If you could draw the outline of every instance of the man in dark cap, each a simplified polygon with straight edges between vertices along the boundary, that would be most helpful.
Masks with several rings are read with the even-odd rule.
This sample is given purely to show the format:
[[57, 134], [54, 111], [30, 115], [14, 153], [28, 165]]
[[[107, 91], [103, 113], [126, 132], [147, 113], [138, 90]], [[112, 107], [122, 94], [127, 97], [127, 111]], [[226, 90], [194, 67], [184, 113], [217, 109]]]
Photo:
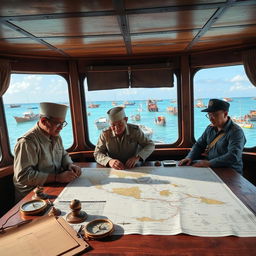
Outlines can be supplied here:
[[116, 169], [121, 170], [133, 168], [140, 159], [145, 160], [153, 151], [155, 147], [153, 141], [145, 136], [141, 129], [137, 125], [129, 124], [127, 123], [128, 119], [125, 114], [123, 107], [114, 107], [107, 112], [110, 123], [110, 127], [102, 132], [100, 136], [94, 152], [94, 156], [96, 161], [100, 164], [104, 166], [108, 166]]
[[228, 167], [232, 168], [241, 174], [243, 173], [242, 151], [246, 142], [245, 136], [242, 129], [238, 125], [234, 123], [228, 115], [229, 108], [230, 104], [222, 100], [216, 99], [209, 99], [208, 107], [201, 112], [207, 112], [206, 116], [211, 122], [202, 135], [193, 146], [191, 150], [187, 156], [179, 162], [179, 165], [191, 165], [197, 167]]

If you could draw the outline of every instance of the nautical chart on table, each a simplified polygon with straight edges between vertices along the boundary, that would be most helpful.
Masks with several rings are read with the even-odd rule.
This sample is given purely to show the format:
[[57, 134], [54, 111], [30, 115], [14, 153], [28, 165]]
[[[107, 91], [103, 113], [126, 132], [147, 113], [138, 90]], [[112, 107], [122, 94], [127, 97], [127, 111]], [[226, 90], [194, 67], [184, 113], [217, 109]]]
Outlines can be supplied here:
[[232, 235], [244, 237], [256, 236], [256, 217], [232, 192], [214, 172], [209, 168], [199, 168], [182, 166], [168, 168], [164, 167], [141, 167], [126, 171], [121, 171], [108, 168], [83, 168], [81, 177], [72, 182], [64, 189], [55, 202], [55, 206], [60, 209], [66, 214], [70, 211], [69, 206], [70, 200], [77, 199], [82, 202], [82, 207], [89, 215], [87, 222], [96, 218], [109, 218], [115, 225], [115, 234], [140, 234], [173, 235], [182, 233], [199, 236], [225, 236]]

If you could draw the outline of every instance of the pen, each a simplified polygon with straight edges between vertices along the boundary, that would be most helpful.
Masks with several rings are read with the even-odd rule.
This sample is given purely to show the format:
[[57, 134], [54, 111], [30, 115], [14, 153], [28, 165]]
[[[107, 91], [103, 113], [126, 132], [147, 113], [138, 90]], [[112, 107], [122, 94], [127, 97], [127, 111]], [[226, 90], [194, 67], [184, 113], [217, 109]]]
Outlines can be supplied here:
[[82, 229], [83, 229], [83, 225], [82, 224], [77, 232], [77, 237], [80, 237], [78, 238], [84, 239], [81, 233]]

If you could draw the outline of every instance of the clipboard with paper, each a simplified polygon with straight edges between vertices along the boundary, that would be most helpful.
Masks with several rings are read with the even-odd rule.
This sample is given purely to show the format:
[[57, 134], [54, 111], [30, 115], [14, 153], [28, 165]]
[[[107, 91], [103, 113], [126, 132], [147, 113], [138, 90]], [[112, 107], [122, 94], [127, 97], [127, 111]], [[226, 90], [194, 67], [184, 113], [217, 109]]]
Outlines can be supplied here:
[[83, 251], [90, 246], [88, 243], [82, 239], [78, 237], [76, 231], [61, 217], [56, 218], [54, 217], [45, 216], [34, 220], [30, 223], [17, 228], [10, 228], [0, 235], [0, 255], [7, 255], [5, 256], [14, 255], [24, 256], [45, 255], [64, 255], [66, 256], [71, 255], [75, 255]]

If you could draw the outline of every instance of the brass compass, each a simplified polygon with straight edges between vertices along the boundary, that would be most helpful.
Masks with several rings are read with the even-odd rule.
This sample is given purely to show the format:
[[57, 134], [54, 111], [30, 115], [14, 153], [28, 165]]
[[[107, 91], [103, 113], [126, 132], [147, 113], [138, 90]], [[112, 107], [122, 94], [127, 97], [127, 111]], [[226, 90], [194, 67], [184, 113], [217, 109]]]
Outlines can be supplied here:
[[83, 229], [85, 237], [89, 239], [100, 239], [108, 236], [112, 234], [114, 230], [114, 226], [112, 222], [110, 220], [106, 219], [95, 219], [87, 224]]
[[33, 199], [35, 200], [31, 200], [24, 203], [20, 206], [20, 212], [25, 215], [35, 215], [39, 214], [45, 210], [48, 205], [46, 201], [41, 199]]

